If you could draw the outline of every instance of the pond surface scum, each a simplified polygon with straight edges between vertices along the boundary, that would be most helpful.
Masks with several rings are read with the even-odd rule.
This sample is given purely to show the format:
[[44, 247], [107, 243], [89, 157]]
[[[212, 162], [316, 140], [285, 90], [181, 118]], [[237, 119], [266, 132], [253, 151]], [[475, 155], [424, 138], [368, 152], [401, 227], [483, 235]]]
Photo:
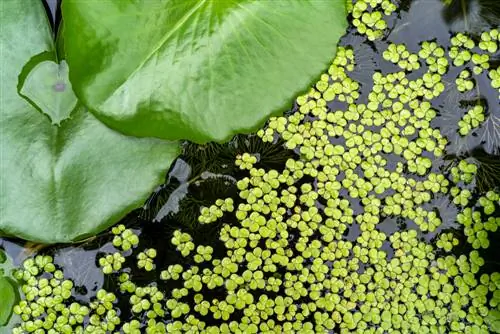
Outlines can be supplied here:
[[500, 50], [499, 3], [452, 1], [449, 6], [437, 0], [400, 1], [358, 0], [350, 8], [350, 27], [331, 65], [307, 93], [296, 98], [293, 108], [283, 116], [271, 118], [264, 128], [251, 135], [238, 136], [226, 144], [184, 144], [183, 152], [169, 172], [165, 184], [158, 188], [142, 209], [136, 210], [111, 230], [77, 245], [51, 247], [33, 252], [17, 245], [15, 240], [0, 239], [0, 246], [22, 266], [13, 276], [22, 283], [24, 295], [4, 333], [450, 333], [500, 333], [500, 262], [496, 259], [500, 237]]

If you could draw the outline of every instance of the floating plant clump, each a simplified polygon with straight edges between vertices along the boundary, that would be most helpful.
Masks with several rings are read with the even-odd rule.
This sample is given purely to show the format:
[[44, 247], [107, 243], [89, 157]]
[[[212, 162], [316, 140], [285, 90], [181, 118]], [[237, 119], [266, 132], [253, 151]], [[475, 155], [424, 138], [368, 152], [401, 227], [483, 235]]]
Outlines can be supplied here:
[[[499, 56], [499, 31], [492, 28], [477, 35], [451, 33], [445, 46], [434, 40], [422, 41], [417, 48], [392, 41], [388, 36], [399, 16], [398, 3], [384, 0], [358, 0], [350, 7], [351, 31], [343, 40], [329, 68], [306, 94], [298, 95], [294, 108], [282, 117], [274, 117], [254, 135], [235, 138], [230, 144], [185, 145], [184, 153], [171, 170], [168, 183], [152, 197], [144, 214], [143, 227], [116, 225], [95, 260], [106, 279], [106, 285], [98, 287], [87, 304], [74, 293], [76, 287], [50, 255], [39, 255], [26, 261], [14, 276], [22, 282], [23, 300], [13, 309], [21, 319], [13, 333], [369, 333], [500, 333], [500, 267], [488, 265], [488, 250], [498, 238], [500, 222], [500, 189], [494, 159], [500, 148], [498, 94], [499, 69], [491, 65]], [[379, 53], [373, 67], [364, 65], [365, 55], [359, 52], [359, 36]], [[459, 97], [451, 109], [450, 94]], [[359, 74], [359, 68], [371, 69], [368, 74]], [[185, 175], [175, 166], [188, 167]]]

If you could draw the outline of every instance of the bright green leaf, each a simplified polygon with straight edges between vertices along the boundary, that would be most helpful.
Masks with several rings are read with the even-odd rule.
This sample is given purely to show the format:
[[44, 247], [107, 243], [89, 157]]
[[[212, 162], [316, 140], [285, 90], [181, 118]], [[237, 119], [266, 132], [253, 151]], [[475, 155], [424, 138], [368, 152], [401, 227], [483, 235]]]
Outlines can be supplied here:
[[63, 2], [64, 33], [66, 57], [70, 68], [70, 79], [77, 95], [100, 119], [111, 127], [129, 135], [158, 137], [168, 139], [188, 139], [196, 142], [223, 141], [236, 133], [252, 131], [271, 115], [281, 111], [325, 69], [335, 54], [337, 42], [344, 33], [346, 25], [345, 0], [297, 0], [275, 1], [231, 0], [226, 1], [198, 0], [139, 1], [133, 2], [118, 0], [92, 1], [67, 0]]
[[64, 60], [59, 64], [52, 61], [44, 61], [37, 64], [28, 74], [24, 79], [19, 93], [24, 97], [42, 112], [46, 114], [50, 117], [52, 124], [59, 125], [61, 121], [67, 119], [75, 108], [78, 102], [77, 98], [74, 94], [68, 78], [68, 68], [67, 64]]
[[12, 313], [12, 310], [16, 302], [17, 297], [15, 289], [7, 277], [0, 277], [0, 302], [1, 300], [0, 307], [0, 326], [4, 326], [8, 321]]
[[[15, 317], [11, 317], [12, 310], [13, 306], [17, 303], [19, 294], [17, 285], [13, 279], [12, 272], [15, 267], [11, 258], [4, 250], [0, 248], [0, 333], [10, 333], [6, 330], [10, 328], [13, 322]], [[6, 322], [10, 320], [9, 324]]]
[[83, 108], [78, 106], [72, 113], [71, 117], [58, 127], [51, 124], [50, 120], [19, 95], [17, 89], [18, 77], [25, 66], [33, 57], [45, 53], [54, 53], [54, 43], [43, 5], [40, 1], [6, 1], [1, 7], [2, 34], [0, 34], [0, 48], [2, 49], [0, 87], [2, 94], [0, 102], [0, 148], [1, 152], [0, 167], [0, 233], [12, 235], [34, 241], [48, 243], [73, 241], [100, 232], [120, 219], [129, 211], [141, 205], [151, 192], [162, 180], [166, 171], [178, 152], [178, 144], [153, 139], [128, 137], [111, 130]]

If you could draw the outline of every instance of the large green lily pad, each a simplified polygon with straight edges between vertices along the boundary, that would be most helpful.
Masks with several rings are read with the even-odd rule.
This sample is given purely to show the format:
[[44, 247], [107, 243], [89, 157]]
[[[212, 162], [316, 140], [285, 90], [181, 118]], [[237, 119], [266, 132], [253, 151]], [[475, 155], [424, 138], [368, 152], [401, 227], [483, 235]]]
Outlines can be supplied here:
[[[178, 144], [154, 139], [127, 137], [108, 128], [82, 107], [78, 106], [69, 114], [66, 109], [60, 126], [53, 125], [48, 116], [54, 111], [43, 109], [61, 105], [49, 100], [45, 107], [37, 104], [38, 108], [18, 94], [17, 86], [23, 87], [27, 77], [18, 77], [27, 64], [41, 54], [48, 53], [55, 54], [52, 33], [41, 1], [7, 1], [2, 4], [0, 18], [2, 29], [0, 36], [1, 60], [0, 88], [2, 93], [0, 101], [0, 233], [11, 235], [38, 242], [50, 243], [75, 241], [97, 233], [113, 224], [131, 210], [141, 205], [157, 184], [161, 183], [166, 171], [178, 153]], [[25, 94], [32, 97], [38, 83], [52, 82], [52, 78], [38, 78]]]
[[3, 326], [6, 326], [12, 314], [13, 308], [17, 302], [19, 298], [18, 286], [12, 277], [12, 270], [14, 267], [12, 260], [4, 251], [4, 250], [0, 248], [0, 333], [3, 333]]
[[158, 137], [168, 139], [188, 139], [196, 142], [223, 141], [236, 133], [248, 132], [264, 122], [268, 117], [289, 107], [293, 97], [306, 88], [328, 65], [335, 53], [338, 40], [344, 33], [347, 25], [346, 20], [345, 0], [292, 0], [270, 1], [240, 0], [164, 0], [134, 1], [112, 0], [93, 1], [65, 0], [62, 5], [66, 57], [70, 68], [70, 79], [77, 95], [99, 119], [111, 127], [129, 135]]
[[16, 292], [14, 287], [11, 283], [7, 277], [0, 277], [0, 299], [3, 303], [0, 303], [0, 326], [4, 326], [8, 321], [12, 313], [12, 310], [16, 302], [17, 297], [16, 296]]

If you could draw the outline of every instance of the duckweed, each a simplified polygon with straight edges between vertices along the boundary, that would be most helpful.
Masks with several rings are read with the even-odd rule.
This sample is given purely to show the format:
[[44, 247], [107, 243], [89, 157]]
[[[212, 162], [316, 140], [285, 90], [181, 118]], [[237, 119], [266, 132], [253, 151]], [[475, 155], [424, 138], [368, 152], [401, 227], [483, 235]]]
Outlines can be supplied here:
[[124, 225], [121, 224], [112, 228], [112, 232], [115, 236], [113, 240], [113, 245], [116, 247], [120, 247], [123, 251], [127, 251], [134, 247], [138, 245], [139, 239], [137, 235], [130, 229], [126, 229]]
[[439, 248], [441, 248], [448, 252], [450, 252], [451, 251], [453, 247], [457, 246], [459, 243], [459, 239], [455, 238], [453, 233], [444, 233], [440, 235], [438, 241], [437, 239], [436, 246]]
[[[434, 247], [419, 240], [416, 229], [386, 234], [376, 227], [387, 217], [399, 216], [411, 220], [424, 232], [437, 231], [443, 222], [437, 211], [423, 209], [438, 194], [450, 194], [455, 205], [466, 208], [456, 216], [458, 222], [465, 225], [467, 240], [475, 249], [488, 247], [487, 229], [478, 226], [487, 224], [489, 230], [496, 229], [497, 218], [489, 216], [495, 212], [497, 195], [492, 194], [479, 200], [485, 208], [485, 216], [472, 214], [472, 192], [462, 186], [474, 182], [477, 166], [463, 159], [451, 169], [450, 178], [432, 172], [433, 164], [429, 154], [442, 157], [447, 141], [430, 123], [437, 114], [428, 101], [441, 94], [445, 88], [440, 79], [448, 67], [444, 50], [432, 42], [422, 44], [418, 57], [431, 67], [421, 78], [408, 79], [404, 71], [386, 75], [376, 72], [373, 76], [374, 85], [366, 104], [350, 104], [346, 111], [330, 111], [323, 101], [348, 101], [353, 81], [344, 82], [352, 68], [345, 51], [339, 52], [331, 67], [310, 92], [297, 98], [298, 110], [285, 117], [273, 118], [258, 135], [265, 141], [272, 135], [282, 137], [287, 148], [297, 150], [301, 159], [289, 159], [283, 171], [250, 168], [249, 175], [237, 182], [241, 202], [236, 208], [237, 225], [223, 225], [219, 236], [226, 248], [225, 265], [213, 260], [213, 269], [205, 268], [201, 285], [187, 284], [188, 294], [195, 293], [196, 307], [188, 315], [222, 321], [219, 326], [211, 325], [204, 328], [208, 332], [279, 332], [283, 331], [322, 332], [337, 328], [342, 332], [374, 333], [373, 327], [391, 331], [457, 332], [487, 332], [488, 328], [483, 319], [490, 311], [487, 298], [490, 276], [484, 273], [479, 281], [476, 276], [484, 262], [476, 250], [466, 256], [438, 255]], [[417, 62], [399, 63], [411, 57], [404, 46], [390, 45], [383, 57], [409, 72]], [[203, 290], [224, 286], [215, 281], [222, 272], [227, 299], [203, 300]], [[439, 234], [436, 246], [449, 253], [460, 243], [452, 232]], [[452, 42], [455, 48], [473, 49], [473, 41], [459, 33]], [[353, 242], [344, 240], [344, 235], [356, 222], [361, 233]], [[235, 294], [254, 296], [247, 303], [241, 301], [236, 308], [228, 307], [238, 300]], [[401, 161], [393, 168], [388, 166], [387, 154], [401, 157]], [[371, 15], [360, 19], [360, 26], [375, 21], [380, 17]], [[457, 66], [468, 58], [466, 52], [453, 57]], [[351, 205], [358, 198], [363, 210], [356, 213]], [[470, 114], [474, 120], [483, 111], [479, 105]], [[394, 253], [392, 257], [382, 248], [388, 241]], [[243, 318], [231, 316], [240, 308], [244, 308]], [[472, 128], [480, 125], [463, 118]], [[364, 4], [353, 9], [364, 10]], [[342, 146], [335, 138], [345, 141]], [[306, 182], [312, 176], [314, 183]], [[371, 126], [379, 127], [377, 132]]]
[[388, 48], [383, 53], [383, 58], [386, 60], [398, 65], [402, 69], [408, 71], [416, 70], [420, 68], [419, 57], [417, 54], [412, 54], [407, 50], [405, 45], [402, 44], [398, 45], [394, 44], [390, 44]]
[[[491, 81], [491, 85], [494, 89], [498, 89], [499, 93], [500, 94], [500, 65], [496, 70], [494, 69], [490, 70], [489, 74], [488, 75]], [[499, 96], [500, 99], [500, 95]]]
[[[147, 249], [143, 252], [140, 252], [137, 256], [137, 267], [140, 269], [144, 268], [143, 269], [147, 271], [152, 271], [154, 268], [154, 263], [153, 261], [157, 254], [156, 250], [149, 248], [151, 249]], [[187, 248], [182, 248], [181, 252], [186, 249]]]
[[471, 91], [474, 87], [474, 81], [470, 80], [471, 74], [468, 70], [462, 70], [459, 75], [455, 81], [457, 88], [460, 92]]
[[187, 256], [189, 255], [191, 251], [195, 249], [195, 244], [191, 242], [192, 238], [188, 233], [182, 232], [180, 230], [176, 230], [173, 234], [171, 241], [172, 244], [175, 245], [177, 250], [180, 251], [183, 256]]
[[122, 267], [122, 265], [125, 261], [125, 259], [122, 255], [118, 253], [114, 253], [106, 256], [99, 259], [99, 264], [102, 268], [103, 273], [106, 274], [110, 274], [115, 271], [119, 271]]
[[384, 30], [387, 28], [387, 24], [383, 16], [389, 16], [398, 8], [391, 0], [358, 0], [348, 7], [353, 18], [352, 23], [356, 28], [359, 34], [366, 35], [367, 39], [371, 41], [381, 38], [384, 34]]
[[459, 127], [459, 131], [460, 135], [465, 136], [471, 132], [474, 129], [480, 126], [481, 123], [485, 120], [484, 109], [482, 106], [478, 105], [472, 109], [467, 112], [458, 123]]

